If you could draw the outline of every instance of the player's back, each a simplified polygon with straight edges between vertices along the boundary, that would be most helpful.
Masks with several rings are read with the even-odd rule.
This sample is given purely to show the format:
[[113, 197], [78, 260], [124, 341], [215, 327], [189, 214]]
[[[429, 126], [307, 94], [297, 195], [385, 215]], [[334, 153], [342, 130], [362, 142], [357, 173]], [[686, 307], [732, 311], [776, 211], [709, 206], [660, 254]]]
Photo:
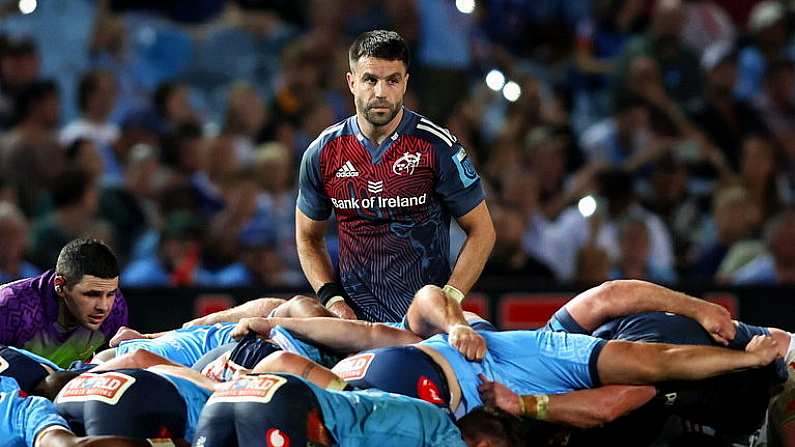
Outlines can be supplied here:
[[353, 447], [376, 446], [382, 447], [425, 446], [464, 446], [460, 433], [451, 420], [443, 411], [428, 403], [420, 400], [375, 390], [351, 391], [336, 391], [324, 390], [310, 384], [313, 392], [317, 398], [323, 414], [324, 424], [341, 447]]
[[705, 329], [695, 320], [675, 314], [663, 312], [644, 312], [614, 319], [602, 325], [593, 332], [593, 336], [608, 340], [618, 340], [652, 342], [695, 345], [712, 345], [713, 341]]
[[442, 354], [454, 370], [461, 388], [462, 402], [455, 414], [460, 417], [483, 404], [478, 391], [480, 381], [477, 375], [482, 374], [489, 379], [501, 382], [519, 394], [554, 394], [598, 386], [598, 375], [596, 371], [596, 360], [605, 341], [586, 335], [547, 331], [508, 331], [476, 330], [484, 337], [488, 349], [483, 361], [469, 361], [449, 343], [447, 334], [436, 335], [420, 343], [433, 349]]
[[162, 376], [171, 382], [175, 386], [185, 402], [187, 413], [187, 418], [185, 432], [185, 439], [192, 442], [201, 412], [205, 404], [211, 395], [211, 391], [201, 386], [186, 378], [173, 375], [154, 370], [153, 372]]
[[21, 397], [19, 388], [14, 380], [6, 377], [0, 377], [0, 444], [4, 447], [25, 447], [33, 445], [38, 434], [47, 427], [57, 425], [68, 429], [68, 424], [57, 412], [52, 402], [40, 397]]
[[233, 341], [231, 334], [235, 327], [236, 323], [219, 323], [212, 325], [204, 325], [178, 329], [153, 339], [138, 339], [123, 341], [117, 348], [116, 356], [124, 355], [139, 350], [145, 350], [159, 355], [183, 366], [191, 367], [206, 353], [222, 345]]

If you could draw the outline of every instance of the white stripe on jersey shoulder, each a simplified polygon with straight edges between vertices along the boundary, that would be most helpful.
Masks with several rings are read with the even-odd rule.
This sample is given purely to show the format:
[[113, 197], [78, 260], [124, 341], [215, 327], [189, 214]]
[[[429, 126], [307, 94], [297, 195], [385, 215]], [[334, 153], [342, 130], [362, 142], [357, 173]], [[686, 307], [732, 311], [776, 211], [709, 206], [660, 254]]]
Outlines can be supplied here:
[[426, 118], [421, 116], [419, 121], [424, 124], [434, 128], [438, 131], [443, 133], [453, 142], [457, 142], [457, 138], [449, 132], [449, 130], [438, 125], [434, 123]]
[[311, 147], [318, 143], [321, 139], [327, 135], [338, 131], [344, 128], [347, 119], [346, 119], [323, 130], [308, 146]]
[[417, 129], [424, 130], [435, 135], [436, 136], [449, 146], [452, 147], [453, 142], [449, 139], [446, 135], [432, 127], [421, 124], [417, 124], [416, 127]]

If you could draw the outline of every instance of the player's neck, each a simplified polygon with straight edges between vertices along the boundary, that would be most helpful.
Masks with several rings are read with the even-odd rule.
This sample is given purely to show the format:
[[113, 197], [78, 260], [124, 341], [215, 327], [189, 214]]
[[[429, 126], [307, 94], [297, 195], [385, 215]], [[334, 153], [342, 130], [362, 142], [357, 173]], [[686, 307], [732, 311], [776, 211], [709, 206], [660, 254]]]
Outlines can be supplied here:
[[394, 118], [388, 123], [383, 126], [375, 126], [365, 119], [358, 112], [356, 116], [358, 126], [364, 136], [369, 140], [377, 145], [379, 145], [390, 135], [394, 132], [402, 120], [404, 110], [401, 106], [401, 108]]
[[72, 315], [66, 307], [66, 306], [62, 298], [59, 301], [59, 305], [57, 322], [62, 328], [67, 330], [75, 328], [77, 325], [77, 321]]

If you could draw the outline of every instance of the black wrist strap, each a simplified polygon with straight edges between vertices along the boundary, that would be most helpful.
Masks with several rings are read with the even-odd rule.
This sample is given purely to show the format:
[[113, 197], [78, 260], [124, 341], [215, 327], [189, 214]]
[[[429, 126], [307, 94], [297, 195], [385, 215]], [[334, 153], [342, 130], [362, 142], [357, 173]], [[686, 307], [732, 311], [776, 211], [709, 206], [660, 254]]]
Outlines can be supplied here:
[[328, 301], [335, 296], [342, 296], [344, 299], [346, 296], [344, 289], [336, 282], [329, 282], [331, 283], [326, 283], [317, 291], [317, 295], [319, 300], [321, 304], [325, 306]]

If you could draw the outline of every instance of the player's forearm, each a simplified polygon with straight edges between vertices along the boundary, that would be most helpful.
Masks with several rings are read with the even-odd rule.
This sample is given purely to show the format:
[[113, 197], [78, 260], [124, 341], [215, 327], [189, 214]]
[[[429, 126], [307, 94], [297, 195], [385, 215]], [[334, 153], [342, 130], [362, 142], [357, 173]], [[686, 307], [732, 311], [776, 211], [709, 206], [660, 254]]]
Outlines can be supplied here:
[[483, 202], [457, 221], [463, 230], [467, 233], [467, 237], [462, 248], [455, 266], [447, 283], [456, 288], [465, 295], [469, 292], [479, 277], [487, 260], [491, 253], [496, 239], [495, 231], [486, 204]]
[[749, 352], [718, 347], [657, 344], [649, 344], [657, 347], [656, 364], [653, 368], [652, 377], [642, 383], [654, 383], [673, 380], [699, 380], [742, 369], [760, 367], [766, 365], [761, 363], [759, 357]]
[[318, 317], [316, 318], [271, 318], [268, 323], [269, 327], [281, 326], [290, 331], [300, 338], [325, 346], [333, 350], [344, 353], [349, 353], [382, 347], [415, 343], [419, 338], [407, 331], [375, 323], [355, 320], [347, 320], [330, 317]]
[[591, 331], [611, 319], [636, 313], [657, 311], [670, 312], [696, 319], [699, 315], [699, 310], [709, 303], [701, 300], [646, 281], [634, 280], [617, 280], [606, 282], [582, 293], [566, 304], [566, 308], [569, 313], [584, 329]]
[[486, 235], [473, 237], [469, 236], [465, 242], [452, 273], [448, 281], [448, 283], [460, 291], [465, 295], [467, 295], [481, 274], [487, 259], [493, 247], [494, 239]]
[[[208, 325], [225, 322], [239, 322], [242, 318], [257, 317], [262, 317], [267, 316], [270, 311], [275, 308], [276, 303], [274, 298], [259, 298], [247, 302], [235, 307], [207, 315], [202, 319], [202, 323]], [[279, 304], [284, 300], [278, 300]]]
[[324, 284], [335, 281], [332, 264], [323, 237], [307, 235], [297, 234], [296, 241], [298, 255], [300, 264], [307, 279], [314, 290], [318, 291]]
[[435, 286], [425, 286], [416, 294], [407, 314], [407, 318], [410, 329], [419, 336], [425, 338], [441, 333], [448, 333], [453, 325], [459, 324], [468, 325], [467, 321], [459, 302], [446, 294], [439, 288]]
[[[651, 386], [619, 385], [612, 385], [593, 389], [576, 391], [557, 395], [550, 395], [545, 420], [555, 423], [564, 424], [580, 428], [593, 428], [612, 421], [623, 415], [640, 407], [652, 399], [656, 393], [656, 389]], [[522, 396], [527, 416], [537, 417], [537, 403], [536, 396]]]

